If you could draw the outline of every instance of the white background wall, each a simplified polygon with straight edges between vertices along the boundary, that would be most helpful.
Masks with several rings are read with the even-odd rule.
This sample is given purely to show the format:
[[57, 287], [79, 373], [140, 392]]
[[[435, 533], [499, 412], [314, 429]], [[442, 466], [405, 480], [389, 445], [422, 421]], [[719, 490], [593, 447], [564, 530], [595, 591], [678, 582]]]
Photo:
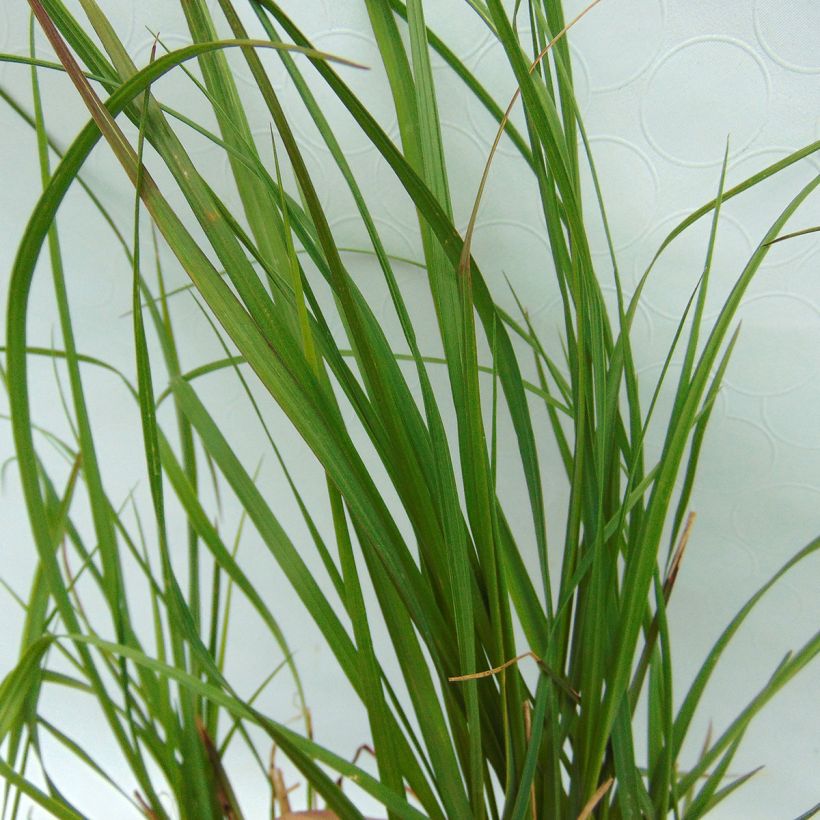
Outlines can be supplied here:
[[[730, 135], [729, 185], [820, 136], [820, 4], [815, 0], [605, 0], [571, 36], [581, 104], [597, 159], [624, 280], [634, 285], [663, 236], [684, 214], [714, 196], [726, 137]], [[687, 684], [717, 633], [752, 591], [820, 528], [820, 241], [810, 236], [774, 247], [740, 309], [743, 331], [715, 414], [692, 507], [699, 515], [672, 604], [679, 688]], [[731, 770], [739, 774], [764, 762], [766, 769], [715, 813], [716, 818], [793, 818], [820, 800], [820, 664], [815, 663], [757, 718]], [[501, 274], [509, 275], [551, 349], [557, 348], [558, 301], [532, 186], [509, 145], [502, 145], [476, 232], [475, 253], [502, 304], [513, 306]], [[130, 371], [129, 273], [99, 218], [76, 191], [68, 199], [59, 219], [81, 351], [99, 354]], [[718, 732], [758, 689], [784, 653], [811, 636], [820, 620], [817, 560], [790, 576], [770, 594], [726, 656], [692, 734], [699, 744], [711, 716]], [[254, 536], [248, 535], [243, 554], [270, 593], [304, 672], [319, 739], [344, 753], [358, 746], [361, 717], [329, 655], [274, 569], [254, 558]], [[679, 314], [701, 269], [707, 226], [701, 226], [671, 248], [649, 283], [637, 324], [636, 351], [647, 379], [656, 376]], [[726, 206], [720, 229], [713, 283], [716, 305], [779, 210], [820, 165], [815, 157]], [[465, 224], [494, 127], [442, 64], [436, 66], [458, 222]], [[12, 112], [0, 104], [0, 273], [5, 279], [39, 183], [33, 135]], [[389, 251], [412, 258], [419, 255], [412, 210], [384, 164], [326, 92], [321, 94], [376, 212]], [[135, 408], [109, 377], [86, 374], [111, 494], [121, 500], [140, 479], [141, 456]], [[463, 2], [438, 0], [426, 4], [429, 21], [505, 105], [515, 88], [501, 56]], [[376, 52], [362, 3], [306, 0], [288, 5], [319, 48], [376, 65]], [[278, 88], [289, 105], [340, 245], [361, 246], [364, 240], [353, 207], [274, 57], [267, 57]], [[138, 62], [146, 61], [153, 30], [172, 48], [188, 39], [176, 3], [103, 2]], [[1, 577], [25, 595], [33, 552], [14, 468], [7, 470], [0, 502]], [[203, 393], [231, 431], [236, 447], [255, 463], [261, 443], [237, 384], [228, 376], [202, 383]], [[231, 674], [241, 691], [250, 691], [280, 657], [256, 642], [254, 621], [239, 607]], [[64, 76], [42, 76], [49, 128], [65, 146], [86, 118]], [[104, 149], [96, 149], [85, 175], [126, 227], [133, 203], [121, 174]], [[188, 366], [221, 354], [191, 299], [179, 297], [175, 308]], [[67, 434], [49, 363], [32, 362], [36, 421]], [[57, 756], [53, 768], [66, 776], [68, 792], [86, 806], [92, 793], [97, 818], [119, 816], [116, 798]], [[111, 745], [85, 700], [66, 698], [49, 706], [79, 736], [93, 740], [105, 758]], [[34, 283], [31, 343], [60, 344], [46, 268]], [[22, 0], [0, 0], [0, 50], [27, 52], [28, 12]], [[394, 132], [386, 81], [377, 72], [344, 72]], [[16, 656], [20, 614], [11, 598], [0, 592], [0, 616], [7, 625], [0, 643], [0, 670], [6, 670]], [[355, 274], [391, 327], [386, 295], [369, 263], [349, 256]], [[223, 157], [206, 143], [190, 143], [209, 180], [226, 187], [229, 172]], [[190, 113], [203, 110], [183, 78], [171, 77], [157, 92]], [[250, 817], [260, 816], [267, 794], [250, 769], [237, 777]], [[283, 442], [297, 480], [309, 488], [319, 475], [296, 440]], [[30, 81], [27, 68], [0, 67], [0, 82], [30, 109]], [[283, 679], [270, 690], [265, 706], [278, 720], [292, 717], [292, 685]], [[401, 267], [401, 282], [420, 317], [426, 304], [418, 271]], [[285, 482], [269, 457], [259, 480], [271, 497], [286, 494]], [[565, 491], [556, 485], [547, 498], [557, 545]], [[820, 224], [820, 198], [815, 194], [789, 228]], [[592, 243], [606, 275], [603, 235], [590, 208]], [[297, 539], [305, 532], [283, 501], [282, 515]], [[255, 127], [264, 146], [268, 125], [257, 100]], [[0, 460], [12, 454], [6, 422], [0, 430]], [[520, 493], [513, 477], [504, 488], [514, 510]], [[241, 63], [236, 62], [244, 94], [252, 88]], [[237, 511], [226, 498], [225, 521], [234, 526]], [[183, 274], [167, 259], [171, 280], [183, 284]], [[425, 353], [437, 353], [431, 325]], [[285, 435], [288, 430], [272, 408], [269, 414]], [[560, 477], [557, 466], [545, 462], [548, 476]], [[38, 35], [38, 56], [51, 53]], [[570, 0], [568, 14], [583, 5]]]

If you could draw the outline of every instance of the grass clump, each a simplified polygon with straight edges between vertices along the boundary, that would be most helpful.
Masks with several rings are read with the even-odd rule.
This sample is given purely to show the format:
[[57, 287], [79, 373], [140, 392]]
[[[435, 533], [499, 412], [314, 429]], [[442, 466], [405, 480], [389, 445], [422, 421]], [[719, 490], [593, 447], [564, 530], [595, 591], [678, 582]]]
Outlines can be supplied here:
[[[705, 688], [728, 642], [771, 585], [820, 546], [810, 542], [743, 606], [708, 653], [684, 697], [674, 696], [668, 604], [690, 531], [689, 502], [710, 414], [738, 334], [733, 320], [750, 281], [820, 177], [808, 178], [757, 244], [713, 322], [703, 319], [721, 205], [817, 150], [816, 142], [727, 190], [724, 162], [715, 197], [669, 233], [633, 294], [624, 293], [614, 250], [605, 265], [592, 259], [582, 205], [581, 168], [593, 162], [575, 98], [565, 19], [559, 0], [515, 4], [533, 34], [525, 44], [502, 1], [470, 2], [502, 48], [517, 81], [526, 127], [519, 130], [446, 44], [447, 33], [428, 30], [421, 0], [363, 0], [392, 97], [399, 134], [394, 140], [342, 78], [339, 58], [319, 51], [274, 0], [219, 1], [219, 23], [204, 0], [181, 3], [193, 43], [167, 52], [158, 36], [148, 64], [137, 67], [96, 0], [81, 0], [82, 17], [57, 0], [29, 0], [59, 63], [31, 62], [33, 114], [11, 93], [3, 98], [33, 126], [44, 186], [20, 243], [7, 295], [6, 384], [20, 478], [39, 562], [25, 609], [19, 662], [2, 683], [0, 730], [6, 809], [15, 816], [23, 794], [58, 817], [80, 817], [92, 807], [72, 806], [48, 768], [42, 740], [56, 741], [147, 817], [243, 817], [225, 753], [243, 743], [284, 805], [282, 777], [263, 749], [272, 745], [302, 773], [310, 808], [320, 803], [343, 818], [361, 817], [350, 780], [394, 818], [701, 817], [746, 780], [727, 773], [755, 713], [820, 652], [820, 632], [777, 665], [769, 681], [720, 736], [709, 738], [697, 762], [684, 767], [679, 759]], [[466, 232], [456, 228], [431, 58], [437, 52], [494, 118], [536, 184], [563, 312], [563, 360], [549, 355], [524, 309], [515, 317], [498, 304], [470, 248], [486, 173]], [[72, 184], [83, 185], [120, 241], [131, 272], [134, 376], [77, 347], [56, 217]], [[375, 765], [350, 760], [314, 740], [297, 663], [277, 618], [277, 597], [236, 554], [242, 528], [253, 528], [260, 545], [253, 563], [273, 561], [319, 632], [365, 712]], [[309, 63], [390, 168], [417, 210], [423, 275], [432, 300], [443, 355], [427, 356], [370, 203], [306, 77]], [[701, 218], [712, 223], [699, 277], [647, 406], [641, 406], [631, 331], [644, 284], [668, 243]], [[354, 275], [358, 259], [340, 248], [287, 109], [261, 58], [271, 51], [280, 59], [348, 189], [402, 332], [399, 353]], [[119, 379], [136, 403], [151, 521], [110, 495], [85, 382], [88, 371], [103, 368]], [[268, 715], [253, 696], [240, 696], [228, 656], [229, 614], [240, 595], [282, 651], [278, 671], [293, 675], [304, 725], [300, 731]], [[268, 497], [203, 394], [206, 375], [232, 370], [265, 433], [264, 443], [283, 469], [306, 534], [297, 541], [282, 523], [281, 499]], [[45, 687], [67, 688], [93, 700], [133, 779], [133, 788], [117, 781], [99, 759], [46, 717], [40, 701]], [[146, 253], [147, 235], [176, 258], [221, 347], [222, 355], [187, 372], [181, 365], [186, 339], [160, 265]], [[64, 377], [71, 439], [49, 438], [67, 464], [67, 480], [38, 452], [29, 363], [35, 357], [49, 357]], [[41, 71], [64, 70], [92, 117], [56, 161], [37, 82]], [[81, 175], [89, 153], [104, 141], [134, 187], [133, 219], [124, 226], [111, 217]], [[30, 346], [27, 331], [35, 264], [42, 255], [50, 264], [62, 343], [51, 348]], [[548, 538], [539, 424], [546, 417], [569, 491], [565, 531], [558, 543]], [[276, 405], [323, 473], [318, 514], [313, 491], [292, 480], [277, 433], [266, 426], [266, 407]], [[180, 136], [192, 127], [225, 153], [241, 209], [205, 180]], [[500, 421], [511, 426], [529, 520], [511, 522], [499, 488]], [[182, 71], [210, 107], [214, 126], [194, 121], [164, 104], [154, 84]], [[272, 151], [258, 149], [227, 53], [240, 53], [270, 122]], [[645, 437], [674, 355], [682, 361], [659, 460], [646, 457]], [[221, 486], [242, 508], [234, 538], [215, 525]], [[637, 710], [646, 710], [646, 754], [635, 751]], [[614, 285], [618, 307], [606, 310], [602, 287]], [[89, 619], [82, 596], [94, 594], [101, 610]], [[289, 193], [280, 172], [286, 158], [296, 183]], [[250, 20], [266, 37], [250, 37]]]

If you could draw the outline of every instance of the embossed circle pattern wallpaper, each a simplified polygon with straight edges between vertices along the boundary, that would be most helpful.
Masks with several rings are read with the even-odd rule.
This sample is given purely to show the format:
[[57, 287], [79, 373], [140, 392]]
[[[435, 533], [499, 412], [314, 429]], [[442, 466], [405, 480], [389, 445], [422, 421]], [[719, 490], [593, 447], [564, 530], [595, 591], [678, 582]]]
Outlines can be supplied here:
[[[715, 196], [728, 137], [727, 187], [820, 137], [820, 2], [810, 0], [603, 0], [569, 35], [578, 100], [596, 160], [621, 274], [631, 292], [663, 238], [688, 213]], [[774, 246], [739, 308], [740, 337], [716, 404], [691, 505], [697, 516], [669, 613], [675, 644], [676, 676], [687, 682], [724, 624], [755, 589], [820, 530], [820, 239], [810, 234]], [[500, 306], [518, 312], [508, 279], [551, 355], [561, 356], [562, 309], [533, 178], [523, 173], [512, 145], [502, 139], [475, 228], [473, 251]], [[737, 775], [764, 764], [760, 772], [716, 810], [714, 817], [741, 820], [789, 820], [820, 801], [820, 664], [814, 663], [772, 701], [753, 723], [731, 769]], [[118, 257], [116, 241], [81, 192], [72, 191], [59, 219], [79, 351], [105, 351], [108, 362], [132, 370], [131, 273]], [[705, 737], [711, 713], [716, 731], [762, 687], [778, 660], [816, 631], [820, 619], [820, 570], [815, 560], [774, 587], [728, 651], [708, 690], [692, 736]], [[318, 741], [352, 752], [363, 741], [350, 727], [367, 723], [317, 630], [300, 615], [299, 602], [276, 568], [265, 564], [253, 579], [276, 600], [275, 611], [301, 666], [313, 670], [304, 683]], [[649, 280], [635, 321], [634, 356], [652, 385], [700, 272], [710, 224], [704, 219], [667, 249]], [[314, 91], [369, 201], [388, 252], [409, 261], [420, 258], [420, 241], [414, 208], [384, 161], [329, 89], [316, 80]], [[706, 317], [713, 317], [762, 234], [820, 161], [816, 153], [722, 208]], [[433, 60], [457, 227], [465, 229], [496, 125], [439, 58]], [[288, 76], [273, 53], [261, 57], [286, 108], [339, 247], [359, 249], [368, 241], [352, 199]], [[0, 103], [0, 275], [6, 277], [41, 184], [32, 130], [9, 107]], [[91, 410], [113, 499], [146, 498], [134, 403], [103, 374], [87, 371]], [[504, 107], [517, 87], [508, 63], [477, 17], [459, 0], [425, 2], [427, 20]], [[381, 64], [363, 3], [353, 0], [301, 0], [283, 3], [318, 49], [372, 66]], [[13, 451], [7, 422], [0, 427], [2, 581], [21, 595], [29, 585], [35, 558], [16, 472], [6, 461]], [[169, 48], [190, 42], [178, 4], [160, 0], [101, 2], [138, 66], [147, 63], [156, 31]], [[231, 373], [203, 379], [201, 390], [247, 463], [255, 463], [263, 443], [244, 395]], [[252, 689], [271, 669], [271, 656], [255, 650], [259, 638], [249, 605], [239, 602], [230, 628], [237, 634], [227, 657], [237, 684]], [[39, 72], [49, 131], [65, 146], [88, 118], [65, 75]], [[84, 176], [115, 217], [128, 224], [134, 193], [107, 146], [96, 147]], [[424, 355], [443, 355], [429, 292], [411, 263], [396, 267]], [[175, 324], [192, 355], [186, 367], [224, 355], [196, 303], [185, 294], [175, 297]], [[46, 695], [48, 707], [69, 733], [115, 755], [111, 738], [95, 738], [97, 715], [79, 694]], [[399, 135], [384, 73], [339, 66], [338, 70], [395, 140]], [[70, 437], [50, 361], [30, 364], [37, 424]], [[362, 256], [353, 275], [392, 339], [402, 333], [375, 261]], [[19, 0], [0, 0], [0, 52], [29, 54], [29, 7]], [[285, 416], [273, 409], [270, 421], [298, 486], [321, 485], [322, 473], [291, 437]], [[24, 615], [11, 595], [0, 589], [0, 671], [14, 665]], [[231, 170], [224, 153], [191, 131], [188, 144], [197, 166], [212, 185], [227, 188]], [[253, 80], [238, 54], [228, 54], [241, 94], [248, 93], [253, 136], [270, 151], [268, 112], [250, 95]], [[511, 519], [528, 513], [517, 460], [506, 462], [502, 445], [497, 473]], [[566, 491], [550, 492], [550, 475], [561, 471], [549, 452], [543, 457], [550, 539], [559, 544], [566, 514]], [[28, 320], [30, 343], [52, 346], [60, 324], [53, 299], [42, 298]], [[190, 113], [198, 103], [185, 76], [175, 71], [154, 89], [164, 100]], [[284, 722], [294, 717], [293, 686], [275, 678], [259, 702]], [[240, 766], [234, 782], [252, 817], [262, 817], [269, 796]], [[6, 63], [0, 67], [0, 83], [30, 108], [30, 68]], [[270, 458], [261, 463], [257, 484], [270, 499], [288, 495], [287, 479]], [[61, 781], [74, 796], [100, 786], [66, 754]], [[587, 225], [595, 260], [607, 259], [606, 235], [590, 196]], [[815, 192], [788, 227], [794, 231], [820, 224], [820, 196]], [[123, 804], [113, 790], [99, 789], [97, 818], [114, 817]], [[185, 274], [167, 253], [168, 289], [184, 286]], [[299, 512], [282, 503], [283, 525], [304, 534]], [[37, 57], [55, 59], [52, 49], [35, 26]], [[646, 444], [649, 456], [659, 456], [661, 428]], [[225, 521], [239, 516], [231, 496], [224, 496]], [[283, 158], [284, 186], [296, 195], [292, 172]], [[658, 414], [668, 411], [674, 396], [661, 393]], [[568, 18], [584, 8], [583, 0], [568, 0]], [[615, 310], [615, 290], [604, 288], [604, 297]], [[502, 417], [500, 439], [514, 435]], [[383, 628], [374, 625], [374, 640], [387, 640]], [[38, 272], [33, 295], [47, 288]], [[520, 108], [511, 121], [526, 130]]]

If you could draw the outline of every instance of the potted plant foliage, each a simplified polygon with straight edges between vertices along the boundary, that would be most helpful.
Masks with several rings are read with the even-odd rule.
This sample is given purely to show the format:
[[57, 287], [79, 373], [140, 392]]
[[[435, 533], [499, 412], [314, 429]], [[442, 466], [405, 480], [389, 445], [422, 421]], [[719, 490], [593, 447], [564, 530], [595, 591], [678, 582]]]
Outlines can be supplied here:
[[[117, 791], [134, 817], [242, 818], [243, 794], [225, 755], [240, 745], [271, 794], [272, 814], [292, 814], [284, 762], [298, 770], [310, 816], [414, 818], [700, 818], [748, 778], [731, 763], [753, 717], [820, 652], [820, 632], [775, 665], [768, 683], [693, 760], [681, 756], [705, 689], [729, 642], [770, 586], [820, 548], [820, 539], [803, 547], [737, 611], [682, 692], [674, 689], [668, 607], [692, 526], [690, 500], [708, 424], [736, 341], [740, 301], [774, 244], [797, 233], [789, 221], [820, 182], [812, 171], [768, 224], [716, 310], [706, 310], [722, 205], [817, 151], [818, 142], [793, 152], [736, 185], [726, 185], [728, 147], [711, 199], [671, 228], [634, 287], [625, 287], [606, 220], [619, 203], [603, 201], [578, 103], [569, 37], [588, 21], [565, 17], [560, 0], [468, 0], [468, 9], [505, 56], [519, 90], [500, 105], [448, 44], [449, 31], [429, 29], [422, 0], [363, 0], [379, 63], [329, 52], [310, 40], [276, 0], [181, 0], [191, 43], [166, 42], [159, 31], [138, 65], [97, 0], [29, 0], [33, 22], [56, 56], [3, 56], [30, 65], [33, 97], [4, 91], [4, 101], [31, 126], [44, 184], [20, 241], [6, 295], [5, 383], [19, 477], [37, 558], [16, 662], [0, 687], [0, 773], [9, 817], [28, 801], [61, 818], [95, 817], [95, 802], [73, 799], [45, 750], [57, 746]], [[489, 283], [472, 240], [498, 146], [508, 148], [534, 187], [561, 327], [558, 352], [538, 334], [516, 278]], [[61, 216], [69, 190], [92, 201], [130, 271], [129, 369], [83, 346], [62, 249]], [[653, 384], [635, 363], [635, 319], [658, 258], [694, 224], [709, 226], [707, 241], [691, 264], [699, 273]], [[458, 225], [433, 63], [445, 64], [498, 130], [468, 220]], [[289, 608], [310, 619], [367, 720], [349, 728], [363, 752], [356, 759], [315, 739], [302, 681], [326, 674], [295, 652], [280, 621]], [[406, 262], [388, 251], [378, 211], [339, 140], [333, 112], [341, 113], [379, 157], [417, 215], [418, 259], [412, 269], [430, 304], [424, 320], [406, 298]], [[126, 505], [111, 488], [116, 472], [104, 455], [98, 418], [108, 390], [124, 391], [135, 412], [121, 436], [139, 456], [140, 486]], [[264, 628], [265, 682], [253, 693], [238, 679], [227, 644], [230, 612], [239, 605]], [[85, 747], [41, 704], [53, 691], [90, 702], [116, 753]], [[71, 141], [54, 137], [39, 78], [55, 69], [87, 108], [88, 122]], [[40, 429], [32, 372], [53, 365], [70, 428], [65, 434]], [[130, 211], [114, 214], [84, 172], [90, 155], [105, 150], [109, 175], [130, 181]], [[206, 385], [231, 384], [260, 427], [250, 448], [236, 443], [220, 399]], [[348, 79], [366, 63], [385, 78], [393, 109], [386, 123], [359, 97]], [[351, 202], [364, 243], [354, 251], [340, 246], [325, 201], [338, 188]], [[32, 286], [39, 260], [57, 310], [59, 330], [50, 347], [27, 332], [44, 294]], [[297, 690], [300, 726], [260, 706], [259, 693], [274, 673]], [[307, 146], [293, 127], [297, 105], [335, 165], [334, 180], [314, 178]], [[211, 110], [196, 121], [162, 101], [168, 77], [180, 78]], [[205, 321], [219, 352], [189, 368], [190, 324]], [[188, 144], [192, 134], [221, 155], [230, 184], [218, 185]], [[282, 468], [280, 490], [272, 495], [257, 478], [260, 450]], [[566, 493], [561, 537], [548, 537], [547, 498]], [[590, 252], [590, 205], [600, 213], [610, 255]], [[520, 490], [512, 507], [501, 486], [500, 460], [515, 464]], [[186, 276], [184, 296], [166, 283], [169, 257]], [[219, 516], [223, 496], [241, 510], [234, 533]], [[650, 423], [663, 425], [659, 457], [645, 448]], [[264, 112], [268, 134], [252, 132], [249, 106]], [[290, 474], [297, 459], [314, 470], [307, 484]], [[108, 771], [108, 754], [118, 755], [130, 781]], [[287, 74], [288, 98], [270, 73], [275, 63]], [[254, 549], [237, 551], [243, 527], [252, 534]], [[657, 421], [660, 395], [673, 397], [668, 412]], [[275, 564], [278, 586], [264, 581]]]

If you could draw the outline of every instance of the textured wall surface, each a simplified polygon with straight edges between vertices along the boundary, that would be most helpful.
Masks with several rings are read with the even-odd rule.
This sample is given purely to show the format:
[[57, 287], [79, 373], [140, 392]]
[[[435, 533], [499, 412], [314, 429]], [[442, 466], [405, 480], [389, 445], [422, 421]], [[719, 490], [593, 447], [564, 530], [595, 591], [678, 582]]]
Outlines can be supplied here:
[[[597, 162], [622, 276], [634, 286], [661, 240], [683, 215], [713, 197], [729, 136], [729, 186], [820, 136], [820, 2], [813, 0], [605, 0], [571, 35], [580, 102]], [[820, 240], [811, 235], [775, 246], [743, 302], [740, 340], [717, 406], [692, 506], [699, 515], [671, 607], [680, 688], [687, 684], [717, 633], [753, 590], [820, 529]], [[765, 763], [765, 769], [717, 811], [715, 817], [760, 820], [793, 818], [820, 800], [820, 664], [816, 663], [784, 691], [753, 724], [731, 770], [738, 774]], [[503, 277], [509, 277], [550, 349], [558, 351], [559, 301], [533, 189], [510, 145], [502, 143], [480, 215], [474, 249], [502, 305], [515, 309]], [[814, 633], [820, 620], [820, 569], [816, 560], [775, 588], [732, 646], [704, 702], [693, 736], [704, 737], [710, 716], [719, 732], [761, 686], [782, 656]], [[102, 222], [76, 191], [59, 217], [81, 349], [130, 369], [129, 274]], [[273, 568], [259, 565], [258, 576], [281, 601], [282, 622], [306, 674], [318, 738], [345, 753], [366, 739], [350, 729], [361, 711], [348, 700], [339, 674]], [[708, 225], [701, 223], [674, 244], [657, 265], [636, 324], [635, 351], [648, 382], [658, 375], [678, 318], [702, 269]], [[820, 165], [815, 156], [726, 206], [719, 225], [711, 315], [776, 214]], [[371, 201], [390, 252], [417, 259], [418, 241], [413, 210], [386, 166], [327, 91], [316, 88]], [[441, 62], [435, 63], [458, 223], [467, 220], [494, 126]], [[0, 275], [5, 278], [39, 183], [33, 135], [7, 107], [0, 103]], [[139, 479], [137, 418], [133, 405], [104, 376], [89, 373], [108, 478], [122, 499]], [[511, 75], [480, 22], [460, 0], [430, 0], [427, 19], [505, 105], [515, 89]], [[340, 245], [360, 248], [365, 241], [352, 204], [275, 57], [266, 55], [276, 85], [289, 107]], [[287, 4], [318, 47], [370, 64], [378, 58], [360, 1], [302, 0]], [[172, 48], [188, 39], [177, 4], [161, 0], [101, 0], [139, 63], [147, 60], [153, 30]], [[32, 567], [30, 541], [15, 473], [9, 470], [0, 502], [3, 579], [23, 593]], [[261, 444], [237, 385], [228, 379], [203, 383], [203, 393], [233, 431], [238, 450], [254, 460]], [[49, 128], [65, 146], [86, 118], [64, 76], [43, 76]], [[254, 650], [250, 613], [238, 610], [233, 672], [240, 690], [250, 691], [280, 658]], [[121, 174], [104, 148], [97, 148], [85, 175], [126, 226], [132, 204]], [[175, 303], [190, 365], [221, 353], [192, 300], [182, 297]], [[33, 363], [37, 422], [58, 431], [67, 431], [49, 364]], [[29, 17], [23, 0], [0, 0], [0, 51], [26, 53]], [[394, 135], [386, 80], [379, 73], [342, 70]], [[34, 343], [48, 344], [59, 335], [45, 268], [34, 285], [38, 308], [29, 328]], [[437, 353], [433, 319], [418, 270], [405, 266], [400, 281], [420, 322], [428, 321], [425, 353]], [[386, 326], [399, 333], [383, 286], [368, 261], [347, 257], [371, 304], [381, 306]], [[81, 737], [94, 738], [94, 712], [79, 698], [50, 705]], [[229, 169], [219, 150], [191, 136], [192, 149], [211, 183], [226, 187]], [[203, 109], [184, 76], [165, 79], [156, 92], [191, 114]], [[0, 597], [2, 620], [12, 625], [0, 643], [0, 668], [15, 657], [19, 612], [10, 597]], [[0, 67], [1, 84], [30, 109], [30, 77], [25, 67]], [[258, 116], [253, 122], [261, 147], [268, 138], [268, 125], [244, 67], [236, 60], [241, 87]], [[249, 817], [261, 816], [265, 787], [249, 768], [237, 786], [248, 795]], [[284, 445], [297, 480], [309, 485], [318, 475], [294, 440]], [[281, 720], [293, 715], [290, 684], [270, 690], [263, 705]], [[590, 232], [603, 277], [609, 277], [601, 218], [589, 207]], [[547, 490], [553, 543], [559, 544], [565, 489]], [[820, 224], [820, 198], [815, 194], [789, 225], [792, 230]], [[71, 795], [98, 788], [54, 753], [55, 773], [65, 764]], [[501, 466], [505, 494], [513, 511], [521, 495], [513, 460]], [[271, 460], [259, 481], [271, 493], [287, 491]], [[99, 818], [112, 817], [117, 795], [99, 789]], [[11, 453], [6, 422], [0, 433], [0, 460]], [[547, 476], [560, 474], [546, 454]], [[51, 53], [38, 34], [38, 56]], [[185, 281], [169, 260], [170, 275]], [[657, 454], [657, 435], [648, 444]]]

